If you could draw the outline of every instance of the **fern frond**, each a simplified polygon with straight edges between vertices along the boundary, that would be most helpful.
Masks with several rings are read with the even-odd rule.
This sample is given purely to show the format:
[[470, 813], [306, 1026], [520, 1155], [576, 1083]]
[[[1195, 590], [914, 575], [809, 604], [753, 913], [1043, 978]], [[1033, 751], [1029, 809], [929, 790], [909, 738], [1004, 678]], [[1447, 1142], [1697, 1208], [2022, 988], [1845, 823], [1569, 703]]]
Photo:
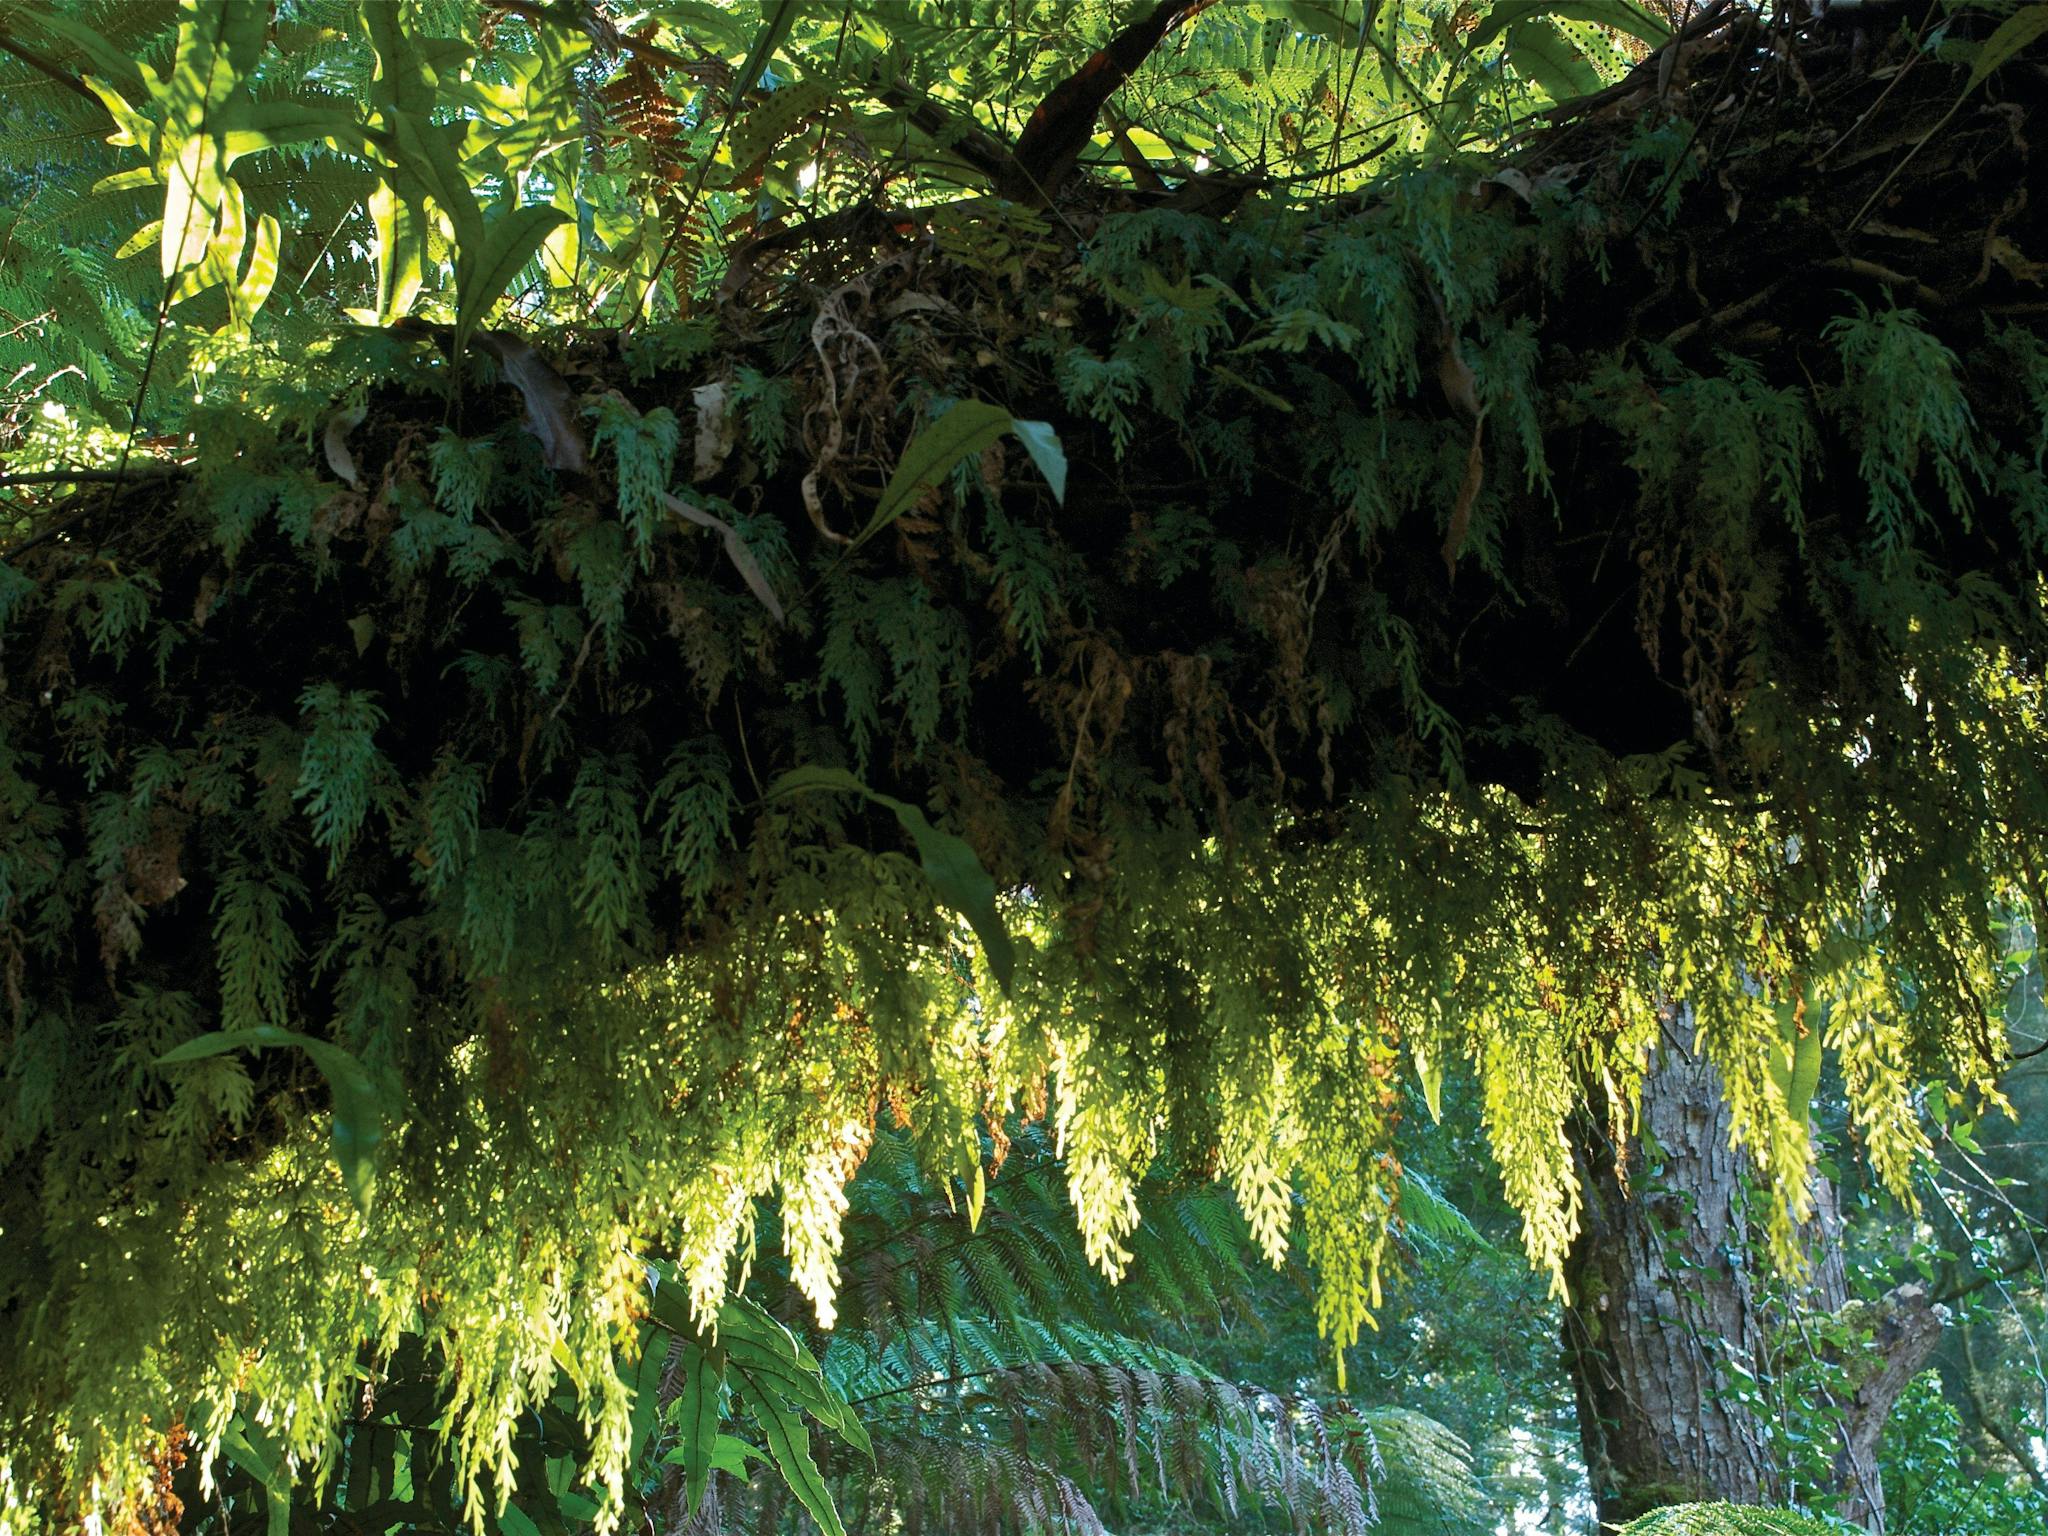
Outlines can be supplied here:
[[1649, 1513], [1621, 1528], [1620, 1536], [1833, 1536], [1856, 1529], [1841, 1523], [1824, 1521], [1798, 1513], [1722, 1503], [1672, 1506]]
[[[1181, 1319], [1258, 1321], [1249, 1270], [1250, 1234], [1233, 1203], [1214, 1186], [1155, 1173], [1141, 1184], [1129, 1272], [1113, 1287], [1085, 1260], [1063, 1171], [1039, 1125], [1009, 1127], [1010, 1152], [973, 1230], [918, 1162], [911, 1136], [882, 1134], [850, 1192], [841, 1322], [823, 1353], [826, 1376], [862, 1417], [876, 1445], [881, 1476], [862, 1466], [836, 1469], [842, 1506], [907, 1530], [993, 1532], [1117, 1528], [1172, 1508], [1230, 1522], [1233, 1528], [1484, 1536], [1494, 1511], [1462, 1440], [1426, 1415], [1233, 1382], [1162, 1341]], [[1457, 1212], [1424, 1185], [1421, 1219], [1448, 1244], [1460, 1241]]]

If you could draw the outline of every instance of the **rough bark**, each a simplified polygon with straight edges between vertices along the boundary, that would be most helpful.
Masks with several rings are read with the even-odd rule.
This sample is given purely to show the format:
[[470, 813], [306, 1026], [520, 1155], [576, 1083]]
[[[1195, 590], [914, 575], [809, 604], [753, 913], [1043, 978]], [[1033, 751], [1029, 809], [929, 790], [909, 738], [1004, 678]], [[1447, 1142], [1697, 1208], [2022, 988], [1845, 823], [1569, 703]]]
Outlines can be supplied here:
[[1835, 1482], [1841, 1498], [1837, 1514], [1878, 1533], [1885, 1529], [1885, 1495], [1876, 1459], [1882, 1431], [1892, 1405], [1930, 1358], [1948, 1319], [1946, 1309], [1933, 1303], [1924, 1285], [1910, 1283], [1896, 1288], [1869, 1308], [1875, 1365], [1866, 1353], [1859, 1372], [1856, 1360], [1841, 1360], [1853, 1389], [1837, 1404], [1842, 1416], [1841, 1443], [1834, 1460]]
[[1620, 1523], [1664, 1504], [1703, 1500], [1760, 1503], [1774, 1488], [1773, 1470], [1754, 1411], [1731, 1395], [1738, 1376], [1761, 1352], [1766, 1324], [1741, 1257], [1748, 1238], [1737, 1204], [1741, 1161], [1728, 1144], [1728, 1117], [1713, 1066], [1674, 1045], [1645, 1080], [1641, 1104], [1642, 1129], [1658, 1150], [1653, 1163], [1640, 1140], [1625, 1151], [1588, 1136], [1580, 1148], [1585, 1197], [1584, 1225], [1569, 1262], [1565, 1350], [1577, 1397], [1583, 1448], [1602, 1520]]
[[[1742, 1210], [1743, 1157], [1729, 1146], [1729, 1119], [1716, 1069], [1678, 1042], [1691, 1036], [1689, 1011], [1677, 1009], [1665, 1051], [1644, 1082], [1639, 1135], [1622, 1156], [1606, 1139], [1589, 1133], [1578, 1148], [1585, 1193], [1585, 1221], [1569, 1265], [1564, 1347], [1579, 1409], [1582, 1444], [1602, 1520], [1619, 1523], [1666, 1504], [1701, 1500], [1767, 1504], [1794, 1494], [1831, 1496], [1839, 1516], [1881, 1533], [1885, 1506], [1876, 1450], [1889, 1409], [1934, 1349], [1947, 1315], [1918, 1284], [1901, 1286], [1873, 1304], [1849, 1301], [1834, 1190], [1816, 1176], [1815, 1211], [1805, 1237], [1810, 1271], [1787, 1301], [1770, 1299]], [[1793, 1490], [1782, 1487], [1753, 1385], [1771, 1370], [1774, 1336], [1808, 1352], [1826, 1371], [1817, 1409], [1834, 1413], [1840, 1440], [1827, 1490]]]

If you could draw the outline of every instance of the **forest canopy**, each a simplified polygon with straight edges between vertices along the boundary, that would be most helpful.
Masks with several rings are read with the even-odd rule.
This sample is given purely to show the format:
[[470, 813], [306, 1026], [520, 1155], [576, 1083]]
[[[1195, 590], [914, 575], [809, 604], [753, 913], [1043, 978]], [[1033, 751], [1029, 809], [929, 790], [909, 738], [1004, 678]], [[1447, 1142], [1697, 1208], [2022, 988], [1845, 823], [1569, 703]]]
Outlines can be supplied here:
[[1131, 1263], [1143, 1177], [1162, 1150], [1222, 1182], [1270, 1259], [1300, 1244], [1337, 1358], [1371, 1322], [1404, 1213], [1402, 1081], [1469, 1080], [1531, 1264], [1559, 1276], [1582, 1206], [1569, 1129], [1590, 1116], [1626, 1144], [1646, 1059], [1685, 1003], [1789, 1264], [1810, 1205], [1808, 1104], [1825, 1055], [1876, 1179], [1905, 1194], [1932, 1079], [1993, 1106], [2008, 1053], [2001, 1010], [2048, 892], [2048, 357], [2031, 149], [2045, 137], [2047, 5], [1941, 3], [1899, 69], [1882, 20], [1858, 30], [1805, 5], [1286, 0], [658, 0], [649, 4], [24, 0], [0, 22], [0, 893], [0, 1530], [40, 1531], [135, 1509], [168, 1425], [212, 1452], [260, 1424], [274, 1465], [325, 1480], [367, 1366], [409, 1340], [439, 1365], [470, 1519], [514, 1487], [519, 1421], [574, 1379], [596, 1520], [616, 1519], [637, 1435], [634, 1382], [593, 1363], [633, 1339], [658, 1265], [679, 1336], [731, 1328], [765, 1211], [817, 1321], [835, 1318], [848, 1181], [883, 1136], [978, 1218], [1021, 1123], [1047, 1122], [1088, 1260], [1112, 1277]]

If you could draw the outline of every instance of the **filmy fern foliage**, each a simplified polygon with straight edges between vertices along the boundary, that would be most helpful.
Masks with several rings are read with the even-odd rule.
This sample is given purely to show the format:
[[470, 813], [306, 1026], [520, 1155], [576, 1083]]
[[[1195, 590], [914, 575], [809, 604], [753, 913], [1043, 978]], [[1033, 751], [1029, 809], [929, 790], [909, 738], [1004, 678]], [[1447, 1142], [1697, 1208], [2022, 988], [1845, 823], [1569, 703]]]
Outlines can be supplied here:
[[[984, 143], [1086, 62], [1132, 9], [1098, 0], [740, 9], [675, 0], [627, 43], [578, 8], [282, 5], [270, 29], [221, 0], [132, 8], [37, 1], [4, 10], [49, 76], [10, 178], [32, 191], [15, 297], [76, 262], [64, 216], [154, 186], [77, 331], [34, 302], [10, 424], [26, 467], [142, 456], [118, 491], [6, 490], [0, 593], [0, 1529], [132, 1512], [177, 1438], [312, 1487], [341, 1478], [365, 1374], [412, 1350], [452, 1510], [469, 1523], [556, 1462], [607, 1526], [625, 1510], [641, 1396], [610, 1365], [645, 1322], [651, 1254], [705, 1336], [774, 1217], [790, 1284], [819, 1324], [857, 1317], [848, 1187], [891, 1107], [928, 1170], [972, 1210], [989, 1198], [985, 1129], [1017, 1114], [1050, 1127], [1085, 1263], [1115, 1276], [1146, 1260], [1143, 1178], [1166, 1145], [1214, 1170], [1266, 1258], [1301, 1243], [1336, 1361], [1373, 1318], [1404, 1220], [1400, 1077], [1469, 1073], [1530, 1260], [1555, 1275], [1580, 1223], [1568, 1132], [1596, 1084], [1618, 1135], [1672, 997], [1689, 1000], [1785, 1253], [1807, 1205], [1808, 1132], [1785, 1067], [1817, 1030], [1878, 1176], [1902, 1192], [1928, 1143], [1915, 1093], [1933, 1075], [1995, 1103], [2013, 915], [2043, 905], [2048, 366], [2013, 256], [1952, 276], [1954, 303], [1903, 304], [1887, 268], [1826, 267], [1851, 293], [1740, 266], [1757, 233], [1852, 224], [1879, 194], [2027, 247], [2040, 210], [2003, 205], [2039, 135], [1997, 135], [1933, 198], [1918, 171], [1760, 154], [1706, 169], [1710, 82], [1627, 103], [1509, 159], [1473, 157], [1584, 77], [1506, 6], [1483, 47], [1434, 4], [1378, 6], [1369, 37], [1310, 0], [1205, 9], [1112, 105], [1157, 189], [1104, 125], [1063, 197], [966, 200], [1012, 179]], [[1115, 1355], [1122, 1332], [1004, 1342], [995, 1279], [981, 1280], [987, 1388], [943, 1404], [997, 1423], [1035, 1370], [1070, 1404], [1056, 1476], [1114, 1453], [1133, 1487], [1218, 1479], [1227, 1420], [1240, 1509], [1299, 1453], [1337, 1510], [1379, 1426]], [[1074, 473], [1063, 504], [1008, 442], [922, 479], [883, 535], [853, 543], [941, 398], [1052, 424]], [[1936, 56], [1902, 80], [1756, 101], [1742, 132], [1941, 122], [1969, 80]], [[494, 313], [634, 329], [537, 376], [463, 346]], [[1757, 284], [1718, 306], [1676, 281], [1696, 243]], [[534, 1463], [514, 1443], [574, 1385], [574, 1448]], [[896, 1381], [948, 1338], [901, 1329]], [[1199, 82], [1220, 65], [1255, 77], [1239, 107]], [[104, 329], [105, 366], [50, 383]], [[1354, 130], [1359, 104], [1385, 100], [1400, 128]], [[1134, 1444], [1100, 1421], [1130, 1385]], [[797, 771], [858, 792], [774, 794]], [[1742, 192], [1779, 216], [1727, 233]], [[2034, 75], [1995, 84], [2024, 124]], [[1744, 33], [1731, 70], [1780, 57]]]
[[[884, 1133], [849, 1188], [840, 1319], [773, 1366], [758, 1351], [781, 1335], [772, 1312], [793, 1316], [797, 1337], [808, 1332], [775, 1224], [764, 1225], [749, 1298], [727, 1298], [716, 1334], [697, 1334], [685, 1312], [661, 1303], [616, 1367], [630, 1398], [631, 1469], [622, 1491], [631, 1520], [698, 1532], [885, 1528], [956, 1533], [1072, 1533], [1151, 1528], [1481, 1534], [1495, 1513], [1458, 1437], [1422, 1414], [1228, 1381], [1171, 1345], [1190, 1323], [1260, 1328], [1245, 1284], [1250, 1234], [1225, 1194], [1160, 1169], [1139, 1190], [1143, 1221], [1125, 1283], [1110, 1286], [1082, 1253], [1063, 1179], [1041, 1129], [1017, 1126], [976, 1222], [927, 1175], [907, 1134]], [[456, 1526], [468, 1497], [446, 1456], [408, 1429], [447, 1407], [417, 1338], [407, 1336], [362, 1383], [358, 1414], [342, 1428], [336, 1475], [326, 1486], [291, 1487], [270, 1434], [242, 1414], [232, 1420], [216, 1498], [201, 1497], [195, 1465], [175, 1469], [169, 1487], [187, 1506], [181, 1529], [203, 1536], [262, 1511], [380, 1532]], [[597, 1511], [596, 1490], [579, 1483], [591, 1432], [580, 1421], [589, 1377], [564, 1384], [510, 1442], [519, 1466], [486, 1527], [515, 1536], [576, 1529]], [[787, 1416], [764, 1412], [759, 1395], [766, 1379], [778, 1382]], [[684, 1473], [699, 1450], [702, 1490]]]

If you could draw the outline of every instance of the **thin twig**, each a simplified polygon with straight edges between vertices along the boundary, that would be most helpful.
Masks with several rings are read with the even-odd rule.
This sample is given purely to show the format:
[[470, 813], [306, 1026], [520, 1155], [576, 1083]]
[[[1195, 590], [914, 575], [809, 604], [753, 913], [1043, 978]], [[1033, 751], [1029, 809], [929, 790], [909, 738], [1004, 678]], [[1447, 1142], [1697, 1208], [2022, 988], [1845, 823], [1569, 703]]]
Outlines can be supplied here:
[[[186, 465], [153, 465], [140, 470], [98, 470], [29, 473], [16, 476], [0, 476], [0, 488], [33, 484], [101, 483], [117, 486], [123, 482], [137, 484], [170, 479]], [[58, 519], [35, 533], [0, 551], [0, 561], [12, 561], [78, 527], [96, 510], [94, 502], [87, 501], [69, 515]], [[66, 499], [76, 501], [83, 498], [73, 497]]]
[[0, 30], [0, 51], [9, 54], [96, 106], [103, 106], [99, 98], [76, 77], [43, 55], [21, 43], [5, 32]]
[[861, 1405], [898, 1395], [960, 1384], [1011, 1371], [1017, 1368], [1007, 1365], [966, 1372], [944, 1377], [924, 1379], [846, 1400], [849, 1407]]
[[115, 483], [142, 478], [168, 477], [188, 467], [188, 462], [180, 461], [125, 470], [88, 468], [0, 475], [0, 488], [40, 485]]
[[1884, 177], [1844, 228], [1843, 235], [1853, 234], [1904, 170], [1930, 141], [1946, 127], [1969, 98], [1971, 93], [1966, 91], [1948, 109], [1939, 120], [1922, 135], [1902, 157], [1894, 161]]
[[1815, 169], [1821, 168], [1856, 133], [1871, 119], [1924, 55], [1923, 48], [1927, 27], [1934, 15], [1934, 3], [1930, 3], [1928, 14], [1923, 19], [1914, 49], [1906, 61], [1887, 83], [1874, 102], [1831, 144], [1813, 162]]
[[30, 551], [74, 528], [88, 515], [90, 508], [82, 508], [70, 516], [62, 519], [14, 545], [0, 551], [0, 563], [16, 560]]

